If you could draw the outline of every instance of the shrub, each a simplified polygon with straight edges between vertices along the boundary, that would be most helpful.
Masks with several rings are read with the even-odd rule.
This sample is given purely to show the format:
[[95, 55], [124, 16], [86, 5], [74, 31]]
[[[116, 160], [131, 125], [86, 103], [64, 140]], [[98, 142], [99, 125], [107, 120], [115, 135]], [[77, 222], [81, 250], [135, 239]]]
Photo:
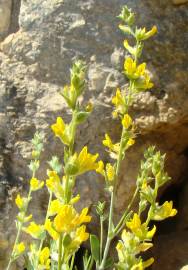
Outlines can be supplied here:
[[[32, 174], [28, 196], [23, 198], [19, 193], [15, 201], [19, 211], [16, 221], [17, 235], [7, 269], [8, 270], [13, 262], [25, 253], [26, 270], [46, 269], [59, 270], [73, 270], [74, 266], [75, 254], [83, 243], [90, 238], [91, 253], [87, 252], [83, 257], [84, 270], [96, 269], [101, 270], [112, 268], [120, 270], [128, 270], [145, 269], [153, 263], [153, 258], [144, 261], [140, 254], [152, 247], [152, 239], [156, 231], [156, 226], [151, 227], [149, 223], [153, 220], [158, 221], [174, 216], [177, 212], [173, 207], [173, 203], [167, 201], [161, 205], [157, 201], [158, 189], [170, 179], [164, 169], [165, 154], [163, 155], [152, 146], [145, 151], [144, 156], [136, 182], [136, 189], [132, 199], [116, 225], [114, 221], [114, 203], [121, 163], [125, 156], [126, 151], [135, 144], [136, 130], [135, 124], [129, 113], [129, 108], [133, 103], [137, 94], [152, 88], [153, 84], [146, 68], [146, 63], [139, 62], [145, 40], [154, 35], [157, 31], [155, 25], [149, 32], [144, 28], [136, 28], [135, 23], [135, 14], [125, 6], [118, 17], [121, 21], [119, 27], [126, 35], [131, 36], [131, 40], [135, 40], [135, 44], [131, 46], [128, 40], [124, 40], [124, 46], [128, 53], [125, 59], [123, 72], [130, 82], [124, 89], [117, 89], [112, 101], [114, 107], [113, 118], [118, 118], [122, 126], [120, 142], [113, 142], [109, 135], [105, 134], [103, 143], [113, 162], [105, 164], [99, 158], [99, 154], [91, 154], [86, 146], [79, 152], [74, 151], [76, 128], [87, 119], [92, 111], [93, 105], [89, 103], [85, 108], [79, 101], [84, 92], [85, 84], [85, 66], [80, 60], [74, 63], [70, 73], [70, 85], [64, 87], [60, 93], [64, 98], [71, 112], [72, 118], [70, 123], [66, 123], [60, 116], [51, 127], [54, 134], [62, 143], [64, 154], [64, 163], [60, 163], [58, 157], [54, 156], [49, 163], [48, 178], [45, 182], [37, 179], [36, 173], [40, 165], [40, 155], [43, 149], [43, 136], [37, 132], [32, 141], [33, 146], [32, 159], [29, 167]], [[87, 233], [86, 224], [91, 221], [91, 217], [88, 213], [88, 208], [84, 208], [81, 212], [77, 212], [74, 205], [79, 201], [80, 195], [73, 196], [73, 191], [77, 177], [89, 171], [95, 171], [102, 176], [105, 182], [105, 192], [109, 193], [111, 199], [109, 207], [103, 202], [98, 202], [96, 210], [100, 220], [100, 237]], [[27, 214], [29, 204], [32, 199], [33, 193], [42, 188], [47, 188], [49, 195], [49, 201], [45, 219], [42, 225], [32, 220], [32, 215]], [[109, 253], [112, 241], [117, 236], [121, 238], [116, 245], [119, 260], [114, 262]], [[29, 248], [19, 239], [22, 232], [29, 234], [34, 239]], [[133, 213], [132, 206], [136, 198], [139, 198], [138, 211]], [[107, 237], [103, 235], [104, 220], [108, 220], [108, 228]], [[142, 214], [145, 211], [147, 214], [145, 219]]]

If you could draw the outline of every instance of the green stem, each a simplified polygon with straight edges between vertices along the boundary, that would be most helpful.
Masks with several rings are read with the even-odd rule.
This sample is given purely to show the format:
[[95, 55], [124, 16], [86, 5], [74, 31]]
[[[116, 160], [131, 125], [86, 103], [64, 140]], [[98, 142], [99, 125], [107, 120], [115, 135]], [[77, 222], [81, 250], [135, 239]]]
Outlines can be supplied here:
[[134, 202], [139, 190], [138, 187], [137, 187], [131, 200], [125, 211], [122, 216], [114, 231], [114, 237], [119, 234], [122, 229], [122, 228], [124, 225], [127, 215], [128, 215], [132, 205]]
[[69, 186], [69, 181], [70, 177], [68, 176], [66, 176], [65, 179], [65, 186], [64, 195], [65, 203], [66, 203], [70, 200], [68, 200]]
[[108, 255], [111, 242], [112, 238], [112, 230], [113, 218], [113, 214], [114, 198], [114, 190], [113, 192], [112, 190], [111, 195], [110, 211], [109, 215], [108, 232], [107, 239], [104, 252], [103, 258], [101, 263], [99, 267], [99, 270], [103, 270], [105, 267], [106, 260]]
[[[73, 114], [71, 124], [71, 142], [69, 148], [69, 156], [70, 158], [73, 154], [75, 138], [77, 124], [76, 120], [77, 116], [77, 112], [76, 108], [73, 112]], [[70, 178], [72, 177], [68, 176], [67, 176], [65, 180], [66, 181], [65, 184], [65, 190], [64, 195], [66, 203], [68, 203], [70, 201], [71, 197], [70, 188], [71, 190], [72, 186], [70, 186]]]
[[18, 243], [21, 232], [22, 227], [22, 223], [20, 223], [19, 226], [17, 233], [17, 234], [14, 244], [11, 256], [10, 257], [8, 265], [6, 269], [7, 270], [9, 270], [11, 265], [14, 260], [13, 255], [15, 248]]
[[71, 143], [69, 148], [69, 152], [71, 156], [73, 151], [75, 138], [77, 124], [76, 120], [77, 116], [77, 110], [73, 111], [72, 121], [71, 128]]
[[102, 261], [99, 267], [99, 270], [103, 270], [105, 266], [106, 260], [108, 255], [111, 242], [113, 238], [112, 230], [113, 220], [114, 202], [114, 195], [116, 191], [117, 187], [117, 181], [120, 169], [121, 162], [123, 159], [123, 148], [124, 140], [125, 130], [123, 127], [120, 143], [120, 148], [117, 163], [116, 168], [116, 172], [114, 182], [115, 183], [114, 186], [113, 190], [111, 192], [111, 196], [110, 211], [109, 215], [108, 232], [107, 239], [104, 251], [104, 253]]
[[70, 270], [72, 270], [74, 266], [75, 255], [74, 253], [71, 259], [71, 261]]
[[145, 221], [146, 227], [148, 225], [151, 219], [151, 215], [153, 211], [154, 207], [152, 204], [149, 209], [146, 222]]
[[101, 228], [100, 235], [100, 263], [102, 259], [103, 245], [103, 216], [100, 216], [100, 230]]
[[137, 52], [135, 56], [135, 61], [137, 65], [138, 57], [138, 48], [140, 44], [140, 43], [137, 39], [136, 41], [136, 52]]
[[62, 233], [59, 238], [59, 242], [58, 255], [58, 270], [61, 270], [62, 262], [62, 241], [63, 237], [62, 239]]
[[89, 264], [86, 269], [83, 270], [92, 270], [94, 262], [94, 259], [92, 255], [90, 262], [89, 260]]

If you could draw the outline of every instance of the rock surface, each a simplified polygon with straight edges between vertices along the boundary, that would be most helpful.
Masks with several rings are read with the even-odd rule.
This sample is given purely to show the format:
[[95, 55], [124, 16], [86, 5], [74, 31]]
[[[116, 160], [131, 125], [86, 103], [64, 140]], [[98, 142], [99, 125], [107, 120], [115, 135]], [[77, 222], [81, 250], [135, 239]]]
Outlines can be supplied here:
[[12, 4], [12, 0], [1, 0], [0, 7], [0, 36], [2, 36], [6, 34], [8, 32], [10, 24], [11, 18], [11, 12]]
[[[121, 0], [63, 0], [44, 0], [26, 1], [22, 0], [20, 9], [19, 16], [12, 14], [12, 20], [16, 20], [20, 28], [12, 32], [0, 43], [0, 80], [0, 191], [1, 219], [0, 224], [2, 241], [12, 243], [14, 236], [14, 219], [16, 210], [11, 201], [15, 196], [15, 192], [20, 186], [25, 189], [29, 176], [27, 166], [30, 156], [30, 141], [36, 130], [44, 131], [46, 140], [42, 166], [38, 177], [45, 178], [46, 161], [55, 153], [62, 156], [59, 140], [53, 140], [53, 135], [49, 128], [49, 124], [53, 123], [58, 115], [62, 115], [67, 122], [70, 116], [62, 97], [58, 93], [59, 89], [68, 82], [69, 70], [74, 59], [79, 58], [85, 60], [88, 66], [88, 85], [84, 101], [92, 100], [95, 104], [95, 109], [92, 115], [88, 120], [79, 130], [77, 136], [77, 149], [86, 144], [94, 152], [98, 152], [105, 161], [109, 159], [100, 144], [105, 132], [109, 133], [115, 141], [120, 135], [120, 128], [117, 122], [111, 120], [112, 107], [110, 101], [116, 87], [125, 85], [126, 81], [122, 73], [124, 54], [122, 43], [124, 38], [118, 29], [118, 21], [116, 17], [125, 1]], [[157, 25], [159, 32], [157, 36], [146, 43], [143, 59], [148, 62], [155, 86], [151, 92], [141, 94], [137, 99], [133, 107], [132, 112], [140, 134], [135, 145], [128, 153], [125, 162], [123, 162], [118, 191], [117, 213], [121, 212], [129, 200], [135, 186], [135, 179], [144, 150], [148, 145], [155, 144], [163, 152], [167, 152], [167, 163], [166, 167], [173, 180], [174, 185], [180, 185], [187, 174], [188, 150], [188, 114], [187, 39], [186, 31], [188, 20], [188, 12], [185, 5], [173, 6], [172, 2], [167, 0], [159, 1], [155, 0], [135, 1], [131, 0], [126, 2], [138, 15], [138, 24], [150, 28], [153, 24]], [[82, 204], [93, 205], [99, 198], [103, 197], [101, 179], [96, 180], [96, 174], [90, 173], [77, 182], [77, 189], [83, 196]], [[36, 198], [35, 211], [36, 218], [41, 218], [45, 208], [46, 194], [41, 194]], [[0, 262], [7, 252], [7, 245], [0, 249]], [[7, 4], [6, 15], [10, 10], [9, 1], [1, 1]], [[19, 1], [13, 1], [18, 10]], [[5, 267], [3, 259], [0, 269]], [[168, 248], [165, 256], [168, 262]], [[162, 269], [156, 262], [156, 269]], [[9, 22], [6, 27], [11, 23], [9, 13]], [[159, 247], [157, 254], [161, 253]]]

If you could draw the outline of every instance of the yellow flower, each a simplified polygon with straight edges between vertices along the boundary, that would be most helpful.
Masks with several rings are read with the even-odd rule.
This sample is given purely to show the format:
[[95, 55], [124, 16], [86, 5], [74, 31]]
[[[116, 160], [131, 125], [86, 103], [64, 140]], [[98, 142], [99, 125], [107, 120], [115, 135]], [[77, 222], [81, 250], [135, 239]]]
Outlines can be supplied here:
[[32, 218], [32, 214], [28, 216], [24, 216], [26, 215], [22, 212], [20, 212], [19, 214], [18, 212], [17, 218], [20, 222], [25, 223], [31, 220]]
[[114, 112], [113, 113], [114, 118], [117, 118], [118, 114], [118, 113], [122, 114], [124, 113], [126, 109], [126, 105], [124, 97], [123, 97], [120, 89], [118, 88], [117, 87], [116, 94], [112, 99], [112, 104], [114, 104], [116, 108]]
[[151, 243], [145, 242], [143, 242], [139, 244], [138, 249], [139, 254], [140, 252], [144, 252], [148, 250], [149, 248], [153, 247], [153, 244]]
[[78, 229], [77, 227], [75, 240], [79, 242], [80, 244], [85, 241], [89, 238], [89, 233], [86, 232], [86, 227], [87, 226], [84, 225], [80, 226]]
[[133, 232], [141, 227], [141, 221], [139, 216], [137, 216], [139, 215], [135, 213], [131, 221], [127, 222], [126, 224], [129, 229], [131, 229], [132, 232], [133, 230]]
[[58, 213], [60, 210], [62, 206], [62, 203], [57, 199], [53, 200], [52, 200], [50, 204], [49, 212], [49, 216], [52, 216]]
[[146, 29], [145, 27], [142, 29], [137, 29], [136, 31], [136, 35], [137, 39], [141, 41], [141, 40], [145, 40], [149, 38], [157, 33], [157, 27], [155, 26], [153, 26], [151, 30], [147, 32], [146, 33]]
[[41, 251], [39, 255], [39, 262], [40, 264], [38, 265], [44, 267], [41, 269], [50, 269], [50, 257], [49, 259], [50, 255], [50, 251], [48, 247], [44, 247]]
[[152, 239], [156, 231], [156, 226], [152, 227], [154, 228], [150, 230], [148, 230], [146, 223], [144, 223], [142, 224], [139, 215], [135, 213], [131, 221], [126, 222], [126, 226], [141, 240], [150, 239]]
[[98, 154], [93, 155], [89, 153], [88, 152], [87, 146], [85, 146], [81, 151], [78, 156], [77, 160], [79, 167], [79, 174], [81, 174], [87, 171], [92, 170], [96, 170], [98, 166], [98, 163], [96, 163], [97, 157], [98, 159]]
[[102, 142], [104, 146], [108, 147], [109, 149], [110, 150], [116, 153], [120, 152], [119, 151], [119, 143], [113, 144], [111, 139], [109, 135], [107, 134], [105, 134], [105, 138]]
[[131, 117], [127, 114], [125, 114], [122, 120], [122, 124], [125, 129], [129, 129], [132, 125], [133, 122]]
[[15, 202], [17, 206], [19, 209], [23, 209], [25, 205], [25, 201], [24, 198], [21, 197], [20, 194], [18, 194], [15, 200]]
[[153, 257], [143, 262], [143, 269], [144, 269], [150, 266], [154, 263], [154, 258]]
[[64, 191], [62, 186], [61, 181], [58, 175], [55, 171], [48, 171], [47, 173], [49, 177], [50, 178], [46, 180], [46, 185], [49, 190], [53, 192], [54, 192], [55, 196], [58, 198], [62, 198], [64, 194]]
[[146, 65], [147, 64], [143, 63], [137, 66], [136, 61], [134, 61], [131, 57], [127, 57], [125, 61], [124, 66], [125, 72], [128, 77], [128, 78], [136, 80], [135, 79], [141, 78], [140, 77], [145, 75], [146, 71], [145, 68], [146, 70]]
[[91, 216], [89, 216], [87, 215], [88, 211], [88, 208], [84, 208], [83, 210], [82, 208], [81, 214], [79, 216], [77, 222], [76, 220], [76, 224], [81, 225], [83, 223], [89, 223], [91, 220]]
[[14, 251], [15, 252], [17, 256], [24, 252], [25, 250], [25, 246], [23, 242], [21, 242], [15, 246]]
[[135, 45], [134, 47], [130, 46], [127, 40], [124, 41], [124, 46], [128, 51], [129, 53], [135, 56], [136, 56], [137, 52], [137, 48]]
[[40, 239], [40, 238], [42, 235], [44, 231], [44, 227], [43, 225], [39, 225], [34, 222], [30, 222], [30, 225], [27, 227], [23, 229], [26, 233], [30, 234], [33, 238]]
[[44, 181], [40, 181], [36, 178], [32, 177], [34, 178], [31, 178], [30, 183], [31, 190], [34, 191], [38, 190], [42, 188], [44, 184]]
[[100, 174], [104, 175], [104, 164], [102, 160], [101, 159], [98, 163], [98, 167], [96, 168], [96, 172], [100, 173]]
[[89, 233], [86, 232], [86, 227], [87, 226], [83, 225], [77, 228], [74, 236], [73, 237], [73, 241], [71, 243], [69, 248], [74, 250], [79, 248], [81, 244], [85, 241], [87, 241], [89, 237]]
[[56, 136], [60, 138], [64, 144], [68, 145], [70, 144], [69, 127], [66, 125], [61, 117], [57, 117], [56, 123], [52, 125], [51, 126], [52, 129], [55, 135]]
[[109, 149], [113, 149], [113, 145], [114, 146], [110, 137], [108, 134], [105, 134], [105, 139], [103, 141], [103, 145], [109, 148]]
[[76, 224], [74, 222], [75, 218], [77, 215], [76, 211], [75, 210], [72, 206], [68, 205], [63, 205], [61, 209], [57, 215], [54, 220], [54, 227], [56, 231], [60, 233], [63, 232], [69, 233], [73, 230], [75, 229]]
[[158, 206], [154, 212], [153, 216], [152, 217], [153, 220], [155, 220], [159, 221], [165, 219], [169, 217], [173, 217], [174, 216], [177, 214], [177, 210], [175, 209], [173, 209], [173, 203], [171, 200], [170, 202], [166, 201], [162, 206]]
[[115, 172], [114, 167], [109, 163], [107, 163], [106, 166], [106, 172], [108, 181], [113, 181], [114, 180]]
[[145, 39], [150, 37], [156, 34], [157, 32], [157, 27], [155, 26], [153, 26], [151, 30], [146, 33], [145, 38]]
[[62, 233], [60, 232], [70, 233], [70, 232], [75, 230], [77, 227], [83, 223], [90, 222], [91, 218], [91, 217], [87, 215], [88, 211], [88, 208], [84, 208], [81, 213], [80, 216], [73, 207], [72, 205], [63, 205], [61, 208], [61, 209], [57, 215], [54, 220], [54, 227], [57, 232]]
[[136, 72], [136, 63], [131, 57], [127, 57], [125, 60], [124, 65], [125, 73], [128, 75], [134, 75]]
[[80, 195], [78, 193], [78, 195], [74, 197], [70, 200], [70, 204], [74, 204], [77, 203], [80, 199]]
[[137, 264], [132, 267], [131, 266], [131, 270], [143, 270], [148, 267], [152, 265], [154, 261], [154, 258], [153, 257], [143, 262], [142, 260]]
[[120, 262], [123, 262], [124, 260], [124, 250], [125, 248], [122, 242], [119, 241], [117, 245], [116, 244], [116, 249], [118, 253], [118, 257]]
[[78, 155], [76, 152], [72, 157], [70, 157], [65, 167], [65, 170], [66, 174], [71, 175], [79, 175], [91, 170], [96, 170], [98, 167], [98, 162], [96, 162], [97, 158], [98, 158], [98, 154], [93, 155], [89, 153], [88, 152], [87, 146], [85, 146]]
[[129, 79], [134, 80], [134, 86], [136, 90], [140, 91], [152, 88], [153, 87], [153, 83], [150, 82], [150, 77], [147, 71], [146, 70], [146, 65], [147, 64], [143, 63], [137, 66], [136, 61], [134, 61], [131, 57], [127, 57], [124, 64], [125, 73]]
[[51, 223], [50, 219], [47, 219], [45, 223], [45, 229], [54, 240], [57, 240], [59, 238], [59, 234], [54, 230], [52, 226], [52, 221]]

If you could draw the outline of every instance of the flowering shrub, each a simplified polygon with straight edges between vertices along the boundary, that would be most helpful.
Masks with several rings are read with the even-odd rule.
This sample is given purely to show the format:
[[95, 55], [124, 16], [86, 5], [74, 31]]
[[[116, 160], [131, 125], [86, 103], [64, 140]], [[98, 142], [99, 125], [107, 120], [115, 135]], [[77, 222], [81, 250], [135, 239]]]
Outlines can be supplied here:
[[[64, 152], [64, 161], [62, 165], [55, 155], [49, 163], [48, 178], [45, 182], [36, 178], [36, 173], [40, 165], [40, 155], [43, 149], [43, 136], [37, 132], [32, 141], [33, 149], [31, 162], [29, 166], [32, 174], [28, 196], [24, 197], [18, 194], [15, 201], [19, 211], [16, 221], [17, 234], [13, 249], [7, 269], [9, 270], [12, 263], [22, 255], [25, 255], [25, 268], [29, 270], [42, 270], [46, 269], [57, 270], [68, 270], [77, 269], [74, 264], [75, 254], [83, 243], [90, 238], [91, 253], [87, 252], [83, 257], [83, 266], [84, 270], [96, 269], [101, 270], [113, 268], [120, 270], [141, 270], [150, 266], [154, 262], [153, 258], [144, 261], [140, 254], [152, 247], [152, 239], [156, 231], [156, 226], [150, 227], [150, 220], [159, 221], [176, 215], [177, 211], [173, 207], [173, 203], [167, 201], [161, 205], [157, 201], [158, 189], [170, 179], [164, 169], [165, 154], [163, 155], [153, 147], [149, 147], [144, 154], [144, 159], [141, 163], [141, 167], [136, 182], [136, 190], [130, 203], [125, 210], [117, 224], [114, 221], [114, 202], [121, 163], [125, 156], [125, 152], [135, 143], [135, 124], [129, 113], [129, 109], [138, 93], [150, 89], [153, 85], [146, 67], [146, 63], [139, 63], [144, 41], [154, 35], [158, 31], [155, 26], [150, 30], [135, 27], [135, 14], [125, 6], [118, 17], [121, 21], [119, 27], [126, 35], [131, 36], [131, 40], [135, 40], [135, 44], [131, 46], [128, 40], [124, 40], [124, 46], [128, 52], [124, 65], [124, 73], [130, 83], [123, 89], [117, 89], [112, 101], [114, 106], [113, 117], [120, 119], [122, 130], [120, 141], [114, 143], [107, 133], [102, 143], [114, 162], [105, 164], [99, 158], [99, 154], [91, 154], [86, 146], [78, 153], [74, 151], [75, 138], [77, 127], [87, 119], [92, 111], [92, 103], [83, 108], [78, 99], [83, 95], [85, 86], [85, 65], [80, 61], [75, 62], [71, 70], [70, 79], [70, 85], [64, 87], [61, 93], [72, 113], [71, 123], [66, 123], [60, 116], [51, 127], [54, 134], [62, 143]], [[87, 233], [86, 224], [91, 221], [91, 217], [88, 213], [88, 208], [84, 208], [79, 214], [73, 206], [80, 200], [80, 195], [73, 196], [73, 191], [77, 177], [89, 171], [95, 171], [103, 177], [106, 185], [105, 192], [109, 192], [111, 200], [108, 208], [104, 202], [98, 202], [96, 210], [100, 220], [100, 237]], [[34, 192], [46, 187], [49, 194], [49, 201], [45, 219], [43, 224], [38, 224], [33, 220], [32, 215], [27, 215], [28, 207]], [[120, 239], [116, 245], [119, 260], [115, 261], [109, 256], [112, 241], [117, 235]], [[22, 232], [29, 234], [34, 239], [29, 248], [19, 239]], [[139, 198], [138, 212], [133, 212], [131, 208], [135, 198]], [[108, 219], [108, 229], [106, 239], [103, 233], [104, 220]], [[145, 210], [146, 219], [142, 214]]]

